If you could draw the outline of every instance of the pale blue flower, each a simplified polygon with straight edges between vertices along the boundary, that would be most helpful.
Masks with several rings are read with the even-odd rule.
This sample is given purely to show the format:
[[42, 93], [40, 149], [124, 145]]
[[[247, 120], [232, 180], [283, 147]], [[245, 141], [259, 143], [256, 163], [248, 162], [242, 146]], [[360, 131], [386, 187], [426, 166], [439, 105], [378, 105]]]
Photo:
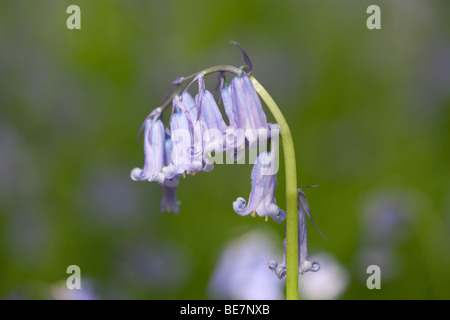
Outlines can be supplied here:
[[270, 217], [278, 223], [280, 223], [286, 218], [286, 213], [276, 205], [275, 197], [274, 195], [277, 182], [276, 174], [264, 174], [268, 166], [274, 165], [276, 149], [269, 152], [265, 151], [259, 153], [251, 174], [251, 181], [252, 187], [247, 206], [245, 199], [239, 197], [233, 204], [234, 211], [240, 215], [244, 216], [253, 213], [262, 217], [266, 216]]
[[131, 171], [131, 178], [135, 181], [147, 180], [148, 181], [156, 181], [160, 183], [164, 183], [165, 178], [161, 171], [164, 165], [164, 161], [165, 135], [164, 126], [161, 120], [157, 119], [148, 119], [145, 124], [144, 141], [145, 164], [143, 169], [136, 168]]
[[212, 94], [207, 90], [205, 90], [201, 98], [199, 93], [196, 97], [196, 102], [200, 107], [199, 121], [201, 121], [203, 129], [204, 155], [213, 152], [222, 152], [224, 148], [224, 136], [227, 126], [224, 121], [218, 106]]
[[245, 75], [233, 77], [230, 85], [231, 89], [231, 111], [229, 105], [229, 93], [227, 88], [222, 88], [222, 95], [227, 101], [227, 106], [226, 111], [230, 121], [235, 127], [244, 130], [246, 139], [250, 145], [254, 144], [258, 138], [260, 129], [263, 129], [263, 132], [267, 133], [269, 128], [267, 122], [266, 116], [264, 112], [258, 95], [250, 79]]
[[[234, 210], [241, 215], [247, 215], [253, 212], [255, 215], [270, 217], [279, 223], [285, 219], [286, 213], [276, 205], [274, 194], [277, 183], [276, 175], [278, 167], [274, 168], [278, 154], [277, 146], [269, 151], [261, 151], [260, 143], [266, 142], [269, 137], [278, 142], [279, 125], [268, 123], [257, 93], [249, 77], [251, 70], [251, 62], [244, 50], [237, 44], [242, 51], [248, 67], [248, 73], [240, 72], [232, 80], [230, 85], [223, 87], [225, 79], [224, 74], [220, 73], [219, 84], [215, 89], [221, 88], [221, 95], [225, 111], [229, 121], [226, 123], [212, 93], [205, 89], [204, 72], [195, 75], [187, 86], [178, 91], [184, 79], [179, 77], [173, 82], [167, 97], [176, 90], [177, 94], [172, 95], [172, 111], [168, 128], [164, 128], [163, 122], [159, 119], [163, 111], [167, 109], [167, 103], [152, 112], [145, 123], [145, 135], [144, 140], [145, 162], [144, 169], [134, 169], [131, 174], [132, 180], [141, 180], [156, 181], [163, 186], [164, 193], [160, 210], [178, 212], [179, 203], [175, 197], [175, 191], [181, 176], [212, 170], [214, 166], [212, 153], [226, 152], [234, 156], [234, 160], [239, 160], [244, 156], [246, 147], [252, 150], [259, 146], [259, 153], [251, 175], [252, 188], [248, 203], [242, 198], [238, 198], [233, 204]], [[198, 81], [198, 92], [194, 99], [188, 92], [189, 86]]]

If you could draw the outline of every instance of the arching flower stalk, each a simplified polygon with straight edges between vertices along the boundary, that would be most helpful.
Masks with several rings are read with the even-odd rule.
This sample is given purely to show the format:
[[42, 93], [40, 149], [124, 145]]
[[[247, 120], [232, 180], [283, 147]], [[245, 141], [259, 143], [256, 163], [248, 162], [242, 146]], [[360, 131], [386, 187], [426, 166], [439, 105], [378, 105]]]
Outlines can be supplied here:
[[[252, 75], [252, 64], [247, 54], [238, 43], [232, 42], [242, 51], [246, 65], [240, 68], [224, 65], [212, 67], [187, 77], [181, 77], [174, 80], [162, 105], [151, 112], [144, 122], [139, 133], [143, 130], [145, 160], [143, 169], [136, 168], [131, 171], [131, 178], [136, 181], [156, 181], [164, 188], [160, 207], [161, 211], [179, 213], [179, 203], [176, 199], [176, 191], [180, 177], [213, 170], [215, 164], [222, 163], [223, 155], [227, 155], [234, 161], [244, 161], [245, 150], [253, 153], [257, 151], [251, 176], [252, 187], [248, 201], [239, 196], [231, 206], [237, 214], [265, 217], [266, 221], [269, 217], [278, 223], [286, 221], [285, 257], [281, 265], [271, 260], [269, 267], [280, 279], [286, 277], [286, 299], [298, 299], [298, 273], [314, 270], [318, 266], [307, 259], [305, 214], [310, 217], [309, 205], [306, 209], [304, 194], [297, 186], [296, 168], [294, 146], [288, 125], [279, 108], [269, 94]], [[278, 207], [274, 196], [277, 183], [278, 159], [278, 138], [282, 137], [286, 177], [286, 212]], [[204, 77], [215, 73], [219, 73], [219, 80], [213, 93], [205, 88]], [[259, 96], [264, 101], [274, 117], [276, 123], [268, 123]], [[171, 110], [169, 126], [165, 128], [160, 116], [167, 110]], [[198, 92], [194, 97], [187, 91], [194, 82], [198, 82]], [[234, 74], [229, 85], [225, 80], [225, 73]], [[215, 101], [214, 94], [217, 90], [221, 90], [219, 104]], [[219, 107], [221, 101], [227, 118], [225, 122]], [[266, 149], [270, 140], [270, 150]]]

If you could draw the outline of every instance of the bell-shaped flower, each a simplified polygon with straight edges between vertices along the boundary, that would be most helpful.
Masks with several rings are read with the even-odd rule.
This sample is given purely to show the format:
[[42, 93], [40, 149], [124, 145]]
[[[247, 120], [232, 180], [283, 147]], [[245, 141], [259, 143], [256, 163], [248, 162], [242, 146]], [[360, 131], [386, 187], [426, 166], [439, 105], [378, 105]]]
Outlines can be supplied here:
[[174, 111], [170, 121], [171, 141], [172, 145], [171, 158], [169, 164], [163, 168], [163, 172], [166, 178], [170, 179], [177, 175], [183, 175], [196, 172], [205, 171], [210, 171], [214, 168], [212, 164], [207, 164], [203, 158], [204, 150], [203, 145], [203, 120], [197, 120], [197, 107], [192, 97], [188, 93], [184, 93], [182, 97], [177, 96], [173, 100], [173, 107]]
[[173, 148], [173, 146], [170, 135], [166, 134], [165, 142], [164, 155], [164, 166], [162, 170], [163, 174], [164, 174], [165, 178], [164, 182], [161, 184], [165, 187], [170, 187], [172, 188], [177, 186], [179, 182], [179, 177], [180, 175], [175, 172], [175, 168], [173, 164], [171, 159]]
[[160, 183], [164, 183], [165, 178], [161, 171], [164, 165], [165, 132], [163, 122], [156, 118], [148, 119], [145, 124], [144, 141], [145, 164], [143, 169], [136, 168], [131, 171], [131, 178], [135, 181], [147, 180], [148, 181], [156, 181]]
[[286, 213], [276, 205], [276, 201], [274, 195], [277, 183], [276, 170], [273, 174], [274, 170], [270, 168], [275, 165], [276, 159], [276, 150], [271, 150], [270, 152], [262, 151], [258, 156], [251, 173], [251, 181], [252, 187], [247, 206], [246, 204], [246, 200], [240, 197], [233, 203], [233, 208], [236, 213], [242, 216], [247, 215], [251, 213], [255, 213], [260, 216], [266, 216], [270, 217], [278, 223], [280, 223], [286, 218]]
[[[298, 237], [299, 241], [298, 246], [298, 272], [301, 274], [310, 271], [316, 272], [320, 270], [320, 264], [315, 261], [311, 262], [308, 258], [307, 239], [306, 214], [313, 225], [320, 234], [326, 239], [325, 235], [317, 228], [312, 218], [310, 208], [305, 193], [300, 189], [307, 188], [312, 188], [318, 185], [311, 187], [305, 187], [298, 189]], [[281, 264], [279, 264], [274, 260], [269, 260], [269, 269], [276, 274], [278, 278], [283, 279], [286, 275], [286, 239], [283, 240], [284, 252], [283, 260]]]
[[209, 90], [205, 90], [201, 97], [198, 93], [196, 97], [196, 102], [200, 107], [199, 119], [203, 127], [204, 156], [212, 152], [222, 152], [224, 148], [224, 143], [225, 131], [227, 127], [217, 104], [213, 96]]
[[[187, 92], [185, 92], [179, 105], [183, 107], [189, 122], [191, 131], [191, 165], [190, 172], [199, 172], [203, 171], [207, 172], [211, 171], [215, 166], [211, 163], [207, 162], [204, 156], [206, 154], [205, 147], [205, 140], [207, 124], [205, 122], [205, 118], [204, 114], [212, 112], [208, 110], [202, 112], [192, 96]], [[209, 91], [207, 91], [207, 99], [209, 100], [211, 95]], [[203, 107], [209, 107], [208, 103], [204, 103]], [[200, 116], [198, 112], [200, 109]], [[198, 94], [196, 98], [198, 100]], [[204, 101], [203, 97], [201, 101]]]
[[224, 138], [225, 147], [224, 149], [227, 153], [229, 157], [235, 161], [241, 160], [245, 155], [245, 150], [246, 142], [245, 131], [241, 128], [237, 128], [236, 116], [234, 108], [231, 90], [231, 86], [224, 86], [221, 91], [221, 97], [223, 104], [229, 123], [229, 125], [225, 132], [225, 140]]
[[173, 98], [173, 105], [174, 111], [172, 114], [170, 121], [170, 132], [172, 147], [171, 156], [170, 154], [171, 163], [167, 166], [163, 168], [163, 172], [166, 178], [170, 179], [177, 175], [181, 175], [191, 170], [192, 164], [191, 150], [192, 146], [191, 126], [186, 115], [185, 109], [179, 97]]
[[229, 105], [229, 88], [222, 88], [222, 98], [228, 105], [225, 109], [231, 125], [244, 130], [246, 139], [251, 147], [256, 141], [257, 141], [261, 130], [267, 134], [268, 128], [267, 120], [258, 95], [250, 79], [245, 75], [233, 77], [230, 85], [231, 89], [231, 111]]
[[198, 116], [198, 108], [193, 97], [186, 90], [182, 97], [182, 99], [178, 104], [186, 114], [189, 123], [191, 138], [191, 147], [190, 151], [191, 157], [191, 166], [190, 171], [196, 172], [205, 171], [203, 157], [203, 126], [201, 121], [197, 120]]

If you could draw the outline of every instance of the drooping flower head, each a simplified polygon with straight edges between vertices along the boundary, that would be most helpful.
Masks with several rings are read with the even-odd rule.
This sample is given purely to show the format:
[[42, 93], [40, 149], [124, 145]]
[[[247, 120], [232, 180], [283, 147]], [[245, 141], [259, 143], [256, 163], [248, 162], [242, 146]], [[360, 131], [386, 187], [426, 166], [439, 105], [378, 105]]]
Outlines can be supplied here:
[[136, 168], [131, 171], [131, 178], [135, 181], [147, 180], [148, 181], [156, 181], [160, 183], [163, 183], [165, 179], [161, 171], [164, 165], [165, 134], [163, 122], [155, 116], [155, 118], [146, 120], [144, 136], [144, 143], [145, 163], [143, 169]]
[[[131, 178], [136, 181], [157, 181], [163, 188], [163, 195], [160, 205], [160, 211], [179, 212], [179, 202], [175, 197], [180, 177], [213, 170], [215, 164], [223, 163], [217, 160], [226, 153], [231, 161], [241, 163], [246, 160], [245, 153], [248, 149], [250, 163], [254, 164], [251, 174], [251, 191], [247, 201], [240, 196], [233, 202], [232, 207], [237, 214], [243, 216], [249, 215], [265, 217], [267, 222], [269, 216], [279, 224], [285, 220], [286, 212], [276, 205], [275, 192], [277, 184], [278, 160], [278, 139], [281, 125], [286, 143], [284, 150], [286, 159], [293, 159], [286, 162], [286, 184], [290, 194], [295, 191], [296, 182], [295, 155], [290, 131], [283, 116], [273, 100], [258, 81], [251, 75], [252, 65], [248, 55], [239, 44], [233, 43], [242, 50], [246, 66], [239, 68], [221, 65], [209, 68], [185, 78], [181, 77], [174, 80], [161, 106], [150, 113], [140, 130], [144, 129], [144, 145], [145, 161], [143, 169], [135, 168], [131, 173]], [[306, 215], [312, 220], [309, 206], [304, 193], [298, 188], [298, 257], [299, 273], [318, 270], [320, 266], [316, 262], [308, 261], [307, 242]], [[271, 260], [269, 267], [280, 279], [286, 276], [286, 238], [283, 242], [285, 252], [285, 256], [281, 264]], [[212, 92], [206, 89], [204, 76], [219, 72], [219, 81]], [[263, 98], [278, 123], [268, 123], [259, 96]], [[291, 296], [295, 295], [297, 284], [297, 276], [287, 280], [287, 291]], [[161, 118], [165, 110], [171, 110], [170, 117], [166, 128]], [[198, 93], [191, 95], [188, 91], [192, 84], [198, 82]], [[288, 207], [295, 209], [295, 197], [288, 197]], [[229, 85], [225, 79], [225, 71], [234, 74]], [[296, 229], [292, 224], [295, 219], [290, 219], [286, 222], [289, 230]], [[219, 90], [220, 94], [218, 104], [214, 94]], [[289, 254], [295, 257], [297, 252], [291, 250]], [[223, 113], [219, 108], [223, 101]], [[270, 151], [267, 147], [269, 140], [271, 144]]]
[[[168, 126], [165, 130], [158, 110], [146, 121], [144, 136], [145, 166], [143, 170], [137, 169], [132, 170], [132, 180], [141, 180], [156, 181], [165, 187], [161, 210], [178, 212], [178, 202], [175, 198], [175, 189], [167, 189], [178, 185], [179, 177], [213, 170], [214, 164], [210, 155], [224, 152], [231, 153], [237, 161], [245, 155], [245, 149], [255, 149], [269, 140], [278, 142], [279, 128], [277, 124], [269, 124], [256, 91], [251, 81], [245, 73], [240, 72], [231, 81], [230, 85], [224, 86], [221, 90], [221, 97], [225, 113], [228, 119], [228, 126], [212, 93], [205, 86], [203, 73], [197, 74], [181, 93], [172, 97], [172, 111]], [[234, 211], [240, 215], [247, 215], [252, 212], [260, 216], [270, 217], [279, 223], [285, 219], [285, 212], [277, 206], [274, 195], [277, 182], [275, 166], [277, 170], [278, 144], [273, 143], [270, 151], [260, 148], [251, 176], [252, 189], [247, 206], [244, 198], [238, 198], [233, 204]], [[187, 90], [196, 80], [198, 84], [198, 92], [194, 99]], [[177, 78], [173, 83], [174, 87], [178, 86], [184, 78]], [[221, 73], [220, 84], [225, 83], [225, 77]]]
[[[251, 183], [252, 187], [248, 203], [247, 205], [244, 198], [240, 197], [233, 203], [233, 208], [236, 213], [243, 216], [251, 213], [263, 217], [270, 217], [279, 224], [286, 218], [286, 213], [276, 205], [275, 195], [275, 191], [277, 183], [277, 170], [273, 169], [277, 167], [277, 161], [278, 143], [272, 143], [272, 149], [269, 151], [261, 151], [258, 156], [254, 165], [251, 175]], [[272, 134], [273, 141], [276, 142], [275, 136]], [[273, 131], [278, 130], [276, 125]]]

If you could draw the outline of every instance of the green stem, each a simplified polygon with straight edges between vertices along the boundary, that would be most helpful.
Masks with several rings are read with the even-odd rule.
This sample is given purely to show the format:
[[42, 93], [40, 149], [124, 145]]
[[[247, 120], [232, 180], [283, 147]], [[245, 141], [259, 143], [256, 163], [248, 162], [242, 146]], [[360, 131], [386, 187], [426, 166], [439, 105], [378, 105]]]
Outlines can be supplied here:
[[298, 220], [297, 177], [294, 146], [292, 136], [288, 125], [281, 111], [271, 96], [257, 80], [253, 76], [249, 76], [256, 90], [271, 112], [280, 127], [280, 133], [282, 140], [285, 164], [286, 186], [286, 260], [286, 300], [298, 300]]

